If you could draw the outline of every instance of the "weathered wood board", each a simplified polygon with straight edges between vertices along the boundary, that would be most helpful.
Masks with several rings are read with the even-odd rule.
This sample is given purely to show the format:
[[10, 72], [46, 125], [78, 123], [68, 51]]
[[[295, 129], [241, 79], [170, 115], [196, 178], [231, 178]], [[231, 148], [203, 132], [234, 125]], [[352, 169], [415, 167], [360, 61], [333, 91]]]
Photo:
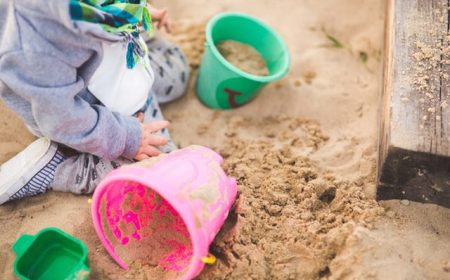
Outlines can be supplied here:
[[381, 200], [392, 199], [406, 199], [415, 201], [436, 203], [450, 208], [450, 80], [450, 57], [449, 16], [450, 0], [387, 0], [387, 11], [383, 90], [380, 114], [380, 125], [377, 198]]

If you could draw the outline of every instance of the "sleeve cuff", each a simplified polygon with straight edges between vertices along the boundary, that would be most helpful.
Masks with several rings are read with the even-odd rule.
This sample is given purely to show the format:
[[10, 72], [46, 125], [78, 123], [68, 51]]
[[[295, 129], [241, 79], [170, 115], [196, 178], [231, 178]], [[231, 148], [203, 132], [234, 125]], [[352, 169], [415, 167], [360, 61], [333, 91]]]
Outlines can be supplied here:
[[122, 156], [128, 159], [133, 160], [136, 155], [138, 151], [140, 145], [141, 137], [141, 126], [139, 122], [136, 118], [132, 117], [128, 117], [127, 119], [126, 117], [127, 131], [127, 136], [124, 151], [122, 154]]

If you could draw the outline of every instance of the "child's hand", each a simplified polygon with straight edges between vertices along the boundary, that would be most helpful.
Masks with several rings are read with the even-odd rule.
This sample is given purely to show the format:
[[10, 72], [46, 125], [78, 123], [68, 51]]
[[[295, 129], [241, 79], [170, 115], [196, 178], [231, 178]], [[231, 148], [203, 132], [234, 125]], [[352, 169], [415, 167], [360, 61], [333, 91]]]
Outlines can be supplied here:
[[148, 4], [147, 6], [151, 16], [152, 20], [152, 21], [157, 23], [157, 29], [161, 29], [163, 26], [166, 31], [166, 32], [170, 33], [170, 21], [167, 9], [166, 8], [160, 9], [154, 7]]
[[158, 136], [154, 134], [164, 128], [166, 128], [169, 126], [169, 122], [165, 121], [156, 121], [151, 123], [145, 124], [141, 124], [141, 143], [135, 159], [139, 161], [152, 157], [157, 156], [161, 153], [157, 148], [159, 146], [163, 146], [168, 143], [168, 139]]

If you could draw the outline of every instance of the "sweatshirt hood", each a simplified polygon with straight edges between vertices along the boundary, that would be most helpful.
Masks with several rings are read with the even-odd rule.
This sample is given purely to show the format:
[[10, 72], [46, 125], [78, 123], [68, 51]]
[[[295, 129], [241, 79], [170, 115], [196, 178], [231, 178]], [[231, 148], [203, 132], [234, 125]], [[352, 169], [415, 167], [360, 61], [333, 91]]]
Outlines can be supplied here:
[[75, 29], [74, 25], [70, 15], [69, 6], [69, 0], [44, 0], [46, 1], [38, 0], [21, 0], [19, 1], [15, 0], [15, 5], [19, 7], [21, 11], [24, 11], [28, 14], [37, 17], [45, 19], [52, 20], [59, 22], [65, 26], [70, 29]]
[[123, 41], [122, 37], [105, 31], [97, 24], [82, 21], [72, 20], [70, 13], [70, 0], [44, 0], [46, 1], [38, 0], [16, 0], [15, 5], [20, 7], [21, 10], [34, 17], [55, 21], [59, 22], [67, 28], [77, 33], [80, 33], [90, 37], [104, 41], [112, 42]]

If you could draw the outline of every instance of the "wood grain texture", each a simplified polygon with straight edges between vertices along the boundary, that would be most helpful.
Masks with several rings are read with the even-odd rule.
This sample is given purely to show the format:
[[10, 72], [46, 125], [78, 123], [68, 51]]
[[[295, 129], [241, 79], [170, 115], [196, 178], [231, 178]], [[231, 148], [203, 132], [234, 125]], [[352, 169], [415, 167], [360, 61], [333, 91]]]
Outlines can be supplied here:
[[449, 16], [450, 0], [388, 0], [385, 43], [384, 80], [380, 114], [380, 135], [379, 139], [378, 186], [377, 195], [378, 199], [408, 199], [424, 202], [433, 202], [450, 207], [450, 111], [445, 104], [450, 104], [448, 74], [450, 74], [448, 45], [449, 39]]

